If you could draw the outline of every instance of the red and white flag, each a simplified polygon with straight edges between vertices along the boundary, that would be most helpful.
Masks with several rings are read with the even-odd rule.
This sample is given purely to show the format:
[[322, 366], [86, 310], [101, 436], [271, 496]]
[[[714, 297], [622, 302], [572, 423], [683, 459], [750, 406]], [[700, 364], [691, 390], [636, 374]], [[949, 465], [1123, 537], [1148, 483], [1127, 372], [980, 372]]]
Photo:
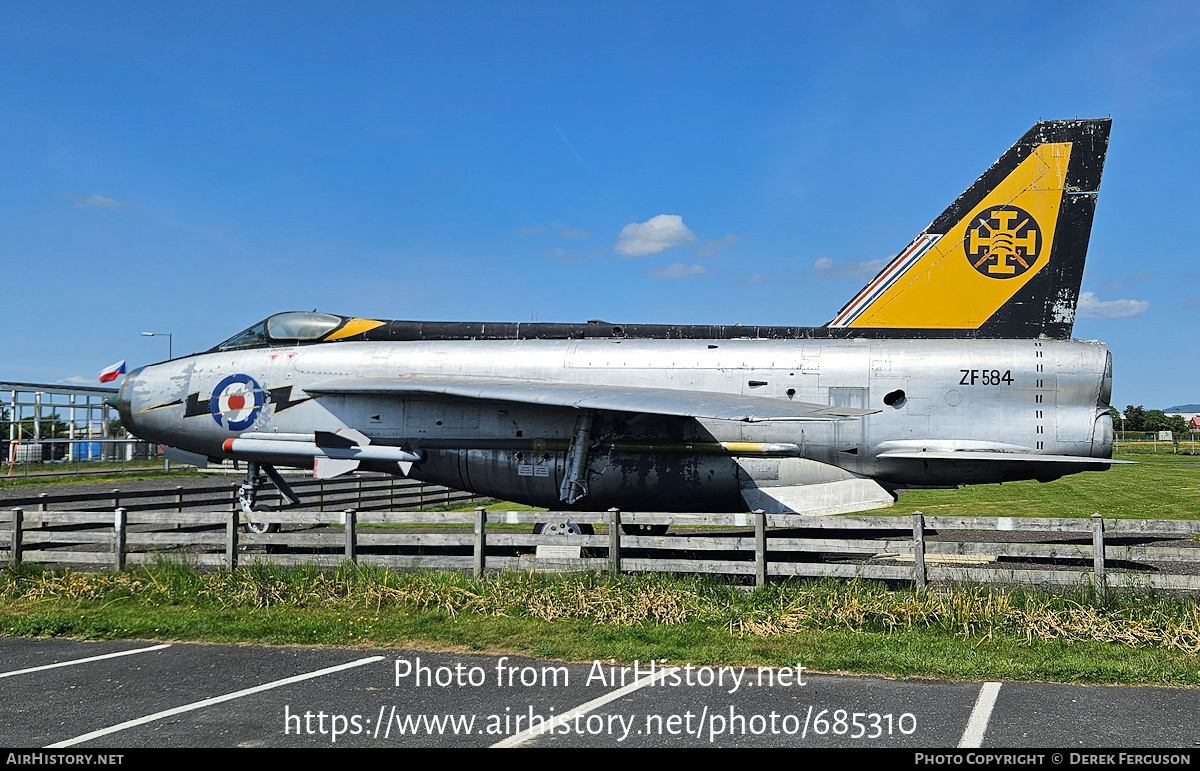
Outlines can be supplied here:
[[126, 373], [126, 359], [121, 361], [102, 370], [99, 375], [99, 382], [104, 383], [110, 382], [117, 379], [121, 375]]

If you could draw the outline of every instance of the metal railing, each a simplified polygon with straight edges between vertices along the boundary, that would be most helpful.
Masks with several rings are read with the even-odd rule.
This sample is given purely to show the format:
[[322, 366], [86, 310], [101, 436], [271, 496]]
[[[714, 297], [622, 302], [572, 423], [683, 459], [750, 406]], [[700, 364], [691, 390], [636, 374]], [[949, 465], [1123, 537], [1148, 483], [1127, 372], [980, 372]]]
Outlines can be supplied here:
[[1114, 435], [1114, 452], [1152, 453], [1197, 454], [1200, 431], [1172, 432], [1172, 439], [1159, 439], [1159, 432], [1143, 431], [1117, 431]]
[[72, 473], [77, 476], [97, 470], [103, 466], [105, 471], [119, 467], [123, 473], [129, 465], [142, 461], [158, 461], [162, 459], [162, 445], [149, 443], [139, 439], [93, 438], [79, 437], [72, 439], [67, 438], [6, 440], [0, 443], [0, 476], [28, 476], [51, 472], [66, 475]]

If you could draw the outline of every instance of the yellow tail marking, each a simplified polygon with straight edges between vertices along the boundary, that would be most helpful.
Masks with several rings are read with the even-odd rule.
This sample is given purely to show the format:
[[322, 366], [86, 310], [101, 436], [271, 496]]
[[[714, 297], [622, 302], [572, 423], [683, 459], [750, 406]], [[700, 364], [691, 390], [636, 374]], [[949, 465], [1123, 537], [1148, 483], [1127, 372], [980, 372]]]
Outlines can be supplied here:
[[977, 329], [1049, 262], [1072, 144], [1068, 143], [1043, 143], [998, 185], [965, 217], [957, 223], [901, 278], [851, 323], [852, 327], [887, 328], [936, 328]]

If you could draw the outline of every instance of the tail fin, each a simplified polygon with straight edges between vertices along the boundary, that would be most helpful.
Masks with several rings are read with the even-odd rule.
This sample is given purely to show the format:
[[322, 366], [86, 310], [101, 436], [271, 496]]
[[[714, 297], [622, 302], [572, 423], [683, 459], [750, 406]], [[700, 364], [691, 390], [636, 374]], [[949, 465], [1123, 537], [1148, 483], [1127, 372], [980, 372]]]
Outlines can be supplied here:
[[1111, 119], [1048, 121], [1037, 123], [850, 301], [827, 326], [834, 328], [961, 331], [963, 337], [1026, 338], [1070, 338], [1110, 130]]

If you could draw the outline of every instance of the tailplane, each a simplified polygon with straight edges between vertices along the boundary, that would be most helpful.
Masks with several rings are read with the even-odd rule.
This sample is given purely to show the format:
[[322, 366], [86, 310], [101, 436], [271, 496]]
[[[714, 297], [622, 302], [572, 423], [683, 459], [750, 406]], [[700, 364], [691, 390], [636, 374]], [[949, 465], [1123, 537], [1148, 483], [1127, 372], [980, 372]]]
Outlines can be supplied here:
[[963, 337], [1070, 339], [1112, 119], [1039, 121], [879, 273], [828, 323], [829, 328], [874, 329], [961, 331]]

